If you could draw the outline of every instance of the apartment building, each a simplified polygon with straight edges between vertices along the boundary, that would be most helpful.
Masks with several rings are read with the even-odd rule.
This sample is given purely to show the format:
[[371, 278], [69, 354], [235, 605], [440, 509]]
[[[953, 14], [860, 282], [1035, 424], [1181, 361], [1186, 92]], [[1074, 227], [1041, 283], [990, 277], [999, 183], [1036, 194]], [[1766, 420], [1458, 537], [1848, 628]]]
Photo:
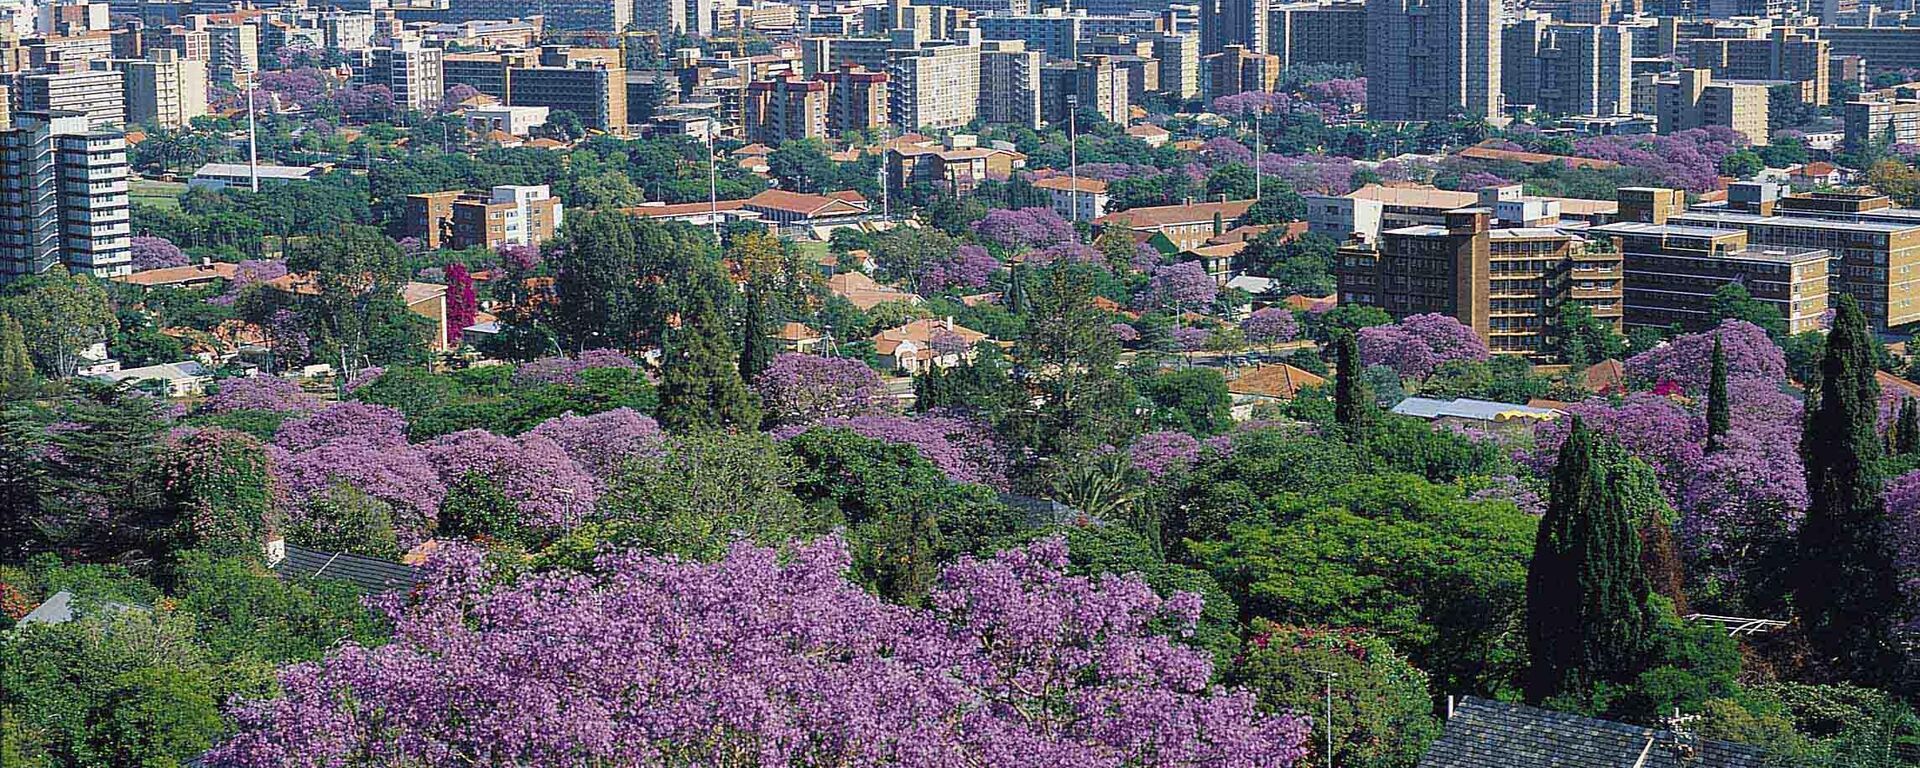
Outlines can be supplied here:
[[1873, 95], [1847, 102], [1842, 109], [1844, 131], [1843, 145], [1850, 150], [1858, 151], [1876, 144], [1885, 145], [1920, 143], [1920, 99]]
[[1537, 15], [1507, 26], [1502, 39], [1502, 88], [1508, 105], [1527, 105], [1550, 114], [1610, 116], [1633, 112], [1632, 85], [1633, 35], [1618, 25], [1562, 24]]
[[1040, 14], [1000, 15], [982, 17], [978, 22], [982, 38], [986, 40], [1018, 40], [1024, 42], [1028, 50], [1040, 52], [1049, 60], [1073, 60], [1079, 58], [1079, 42], [1082, 38], [1082, 24], [1085, 17], [1085, 12], [1070, 14], [1058, 9], [1048, 9]]
[[511, 106], [538, 106], [556, 110], [568, 110], [578, 115], [586, 128], [624, 134], [628, 130], [626, 69], [592, 62], [582, 62], [569, 66], [511, 66], [507, 68], [507, 103]]
[[1277, 84], [1281, 67], [1279, 57], [1257, 52], [1241, 45], [1229, 45], [1221, 52], [1204, 57], [1204, 93], [1210, 99], [1251, 91], [1272, 91]]
[[1859, 56], [1878, 69], [1920, 69], [1920, 27], [1906, 26], [1821, 26], [1819, 30], [1819, 38], [1829, 43], [1829, 53], [1833, 56]]
[[435, 14], [439, 20], [452, 22], [543, 17], [543, 27], [548, 30], [614, 32], [625, 30], [634, 20], [635, 4], [630, 0], [452, 0], [441, 6], [442, 10]]
[[379, 85], [391, 90], [395, 107], [405, 111], [430, 112], [441, 105], [447, 88], [442, 61], [443, 49], [425, 46], [419, 39], [394, 40], [391, 45], [366, 49], [357, 52], [357, 63], [353, 71], [353, 82], [360, 86]]
[[20, 111], [50, 114], [78, 114], [85, 117], [91, 130], [126, 125], [127, 116], [124, 77], [120, 71], [107, 67], [89, 68], [67, 65], [56, 71], [36, 72], [20, 76], [15, 82], [18, 92], [16, 96]]
[[182, 59], [203, 62], [211, 62], [211, 48], [210, 35], [202, 30], [191, 29], [180, 25], [172, 25], [163, 27], [140, 29], [139, 37], [143, 51], [164, 48], [177, 51]]
[[60, 263], [72, 271], [107, 278], [131, 273], [130, 219], [127, 147], [123, 132], [94, 129], [85, 115], [34, 113], [13, 114], [11, 126], [0, 126], [0, 282], [41, 273]]
[[981, 47], [972, 44], [936, 43], [913, 49], [891, 51], [887, 71], [889, 86], [889, 112], [894, 127], [903, 131], [952, 129], [964, 126], [977, 118], [980, 97]]
[[218, 24], [203, 24], [198, 28], [208, 34], [209, 66], [213, 76], [219, 82], [236, 83], [260, 69], [259, 62], [259, 27], [249, 23], [222, 23]]
[[1214, 54], [1236, 45], [1260, 52], [1266, 52], [1270, 46], [1268, 33], [1269, 13], [1269, 0], [1200, 0], [1198, 5], [1199, 17], [1199, 34], [1203, 54]]
[[1367, 18], [1365, 0], [1316, 0], [1312, 2], [1295, 2], [1273, 6], [1268, 12], [1267, 51], [1279, 57], [1281, 68], [1317, 65], [1340, 65], [1364, 67], [1367, 49]]
[[829, 132], [839, 133], [880, 128], [887, 125], [887, 80], [885, 72], [874, 72], [850, 64], [819, 75], [815, 78], [827, 85], [827, 121]]
[[1729, 190], [1727, 202], [1700, 204], [1670, 217], [1669, 223], [1691, 226], [1743, 230], [1753, 245], [1821, 249], [1831, 253], [1831, 290], [1853, 296], [1876, 327], [1887, 328], [1920, 321], [1920, 210], [1895, 208], [1888, 197], [1870, 194], [1829, 192], [1782, 195], [1779, 186], [1760, 183], [1735, 183]]
[[1599, 319], [1619, 328], [1623, 313], [1623, 273], [1619, 254], [1552, 227], [1532, 226], [1493, 228], [1494, 212], [1477, 206], [1446, 212], [1444, 225], [1425, 224], [1384, 231], [1378, 244], [1351, 244], [1341, 247], [1336, 260], [1336, 276], [1341, 302], [1378, 307], [1397, 318], [1426, 313], [1449, 314], [1475, 330], [1495, 354], [1548, 355], [1555, 345], [1554, 319], [1568, 301], [1584, 305]]
[[1206, 245], [1209, 239], [1235, 227], [1254, 204], [1253, 200], [1221, 200], [1214, 202], [1192, 202], [1182, 205], [1142, 207], [1107, 214], [1093, 220], [1096, 226], [1118, 226], [1139, 233], [1164, 237], [1175, 251], [1189, 251]]
[[1501, 3], [1497, 0], [1367, 0], [1366, 72], [1368, 77], [1368, 117], [1379, 120], [1443, 120], [1458, 116], [1497, 119], [1502, 115]]
[[1024, 167], [1025, 156], [1014, 151], [978, 146], [976, 137], [965, 134], [951, 134], [939, 145], [918, 145], [896, 146], [888, 150], [886, 170], [889, 188], [898, 191], [917, 184], [925, 184], [941, 192], [957, 196], [968, 194], [982, 182], [991, 178], [1006, 178]]
[[1625, 324], [1629, 327], [1679, 327], [1691, 331], [1705, 330], [1718, 321], [1711, 312], [1714, 295], [1728, 284], [1740, 284], [1757, 300], [1774, 307], [1786, 320], [1790, 334], [1818, 330], [1828, 306], [1828, 251], [1795, 246], [1750, 246], [1746, 232], [1666, 223], [1620, 222], [1590, 229], [1591, 236], [1609, 239], [1621, 254], [1625, 276]]
[[775, 145], [785, 141], [809, 139], [825, 139], [830, 135], [829, 118], [829, 86], [827, 82], [805, 79], [796, 74], [777, 79], [748, 84], [745, 111], [745, 127], [748, 138], [752, 141]]
[[978, 117], [986, 123], [1016, 125], [1038, 130], [1042, 121], [1041, 103], [1043, 56], [1040, 52], [1027, 49], [1024, 41], [1014, 40], [984, 41], [981, 46]]
[[1754, 145], [1768, 144], [1769, 95], [1767, 85], [1715, 81], [1709, 70], [1693, 68], [1681, 70], [1673, 76], [1658, 81], [1656, 87], [1658, 131], [1665, 134], [1696, 128], [1723, 126], [1740, 132]]
[[1097, 114], [1109, 122], [1124, 126], [1128, 123], [1129, 97], [1129, 73], [1105, 56], [1089, 56], [1083, 61], [1045, 64], [1041, 71], [1040, 102], [1045, 122], [1064, 126], [1072, 109]]
[[1182, 100], [1199, 96], [1202, 88], [1199, 37], [1190, 33], [1161, 32], [1148, 35], [1146, 39], [1152, 43], [1154, 58], [1159, 62], [1161, 91]]
[[1801, 102], [1825, 107], [1830, 101], [1830, 41], [1809, 37], [1797, 30], [1774, 29], [1768, 37], [1761, 39], [1702, 38], [1689, 41], [1691, 66], [1707, 69], [1716, 77], [1731, 80], [1786, 81], [1798, 84]]
[[459, 248], [482, 247], [491, 249], [506, 245], [538, 245], [553, 237], [563, 222], [564, 207], [545, 185], [518, 186], [502, 185], [488, 190], [447, 191], [409, 195], [406, 200], [408, 235], [419, 238], [427, 248]]
[[179, 52], [171, 49], [160, 48], [148, 51], [144, 59], [120, 60], [114, 63], [123, 76], [127, 122], [135, 124], [151, 123], [164, 128], [176, 128], [186, 125], [194, 118], [208, 114], [206, 62], [184, 59]]

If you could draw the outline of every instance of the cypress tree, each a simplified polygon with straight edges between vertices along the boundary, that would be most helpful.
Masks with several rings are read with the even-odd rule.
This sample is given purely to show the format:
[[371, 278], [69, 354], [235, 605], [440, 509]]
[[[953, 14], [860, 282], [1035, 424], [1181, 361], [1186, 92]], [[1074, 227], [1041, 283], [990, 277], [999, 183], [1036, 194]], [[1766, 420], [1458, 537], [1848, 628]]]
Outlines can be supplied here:
[[1899, 659], [1892, 634], [1890, 609], [1901, 604], [1891, 552], [1883, 534], [1886, 522], [1875, 465], [1882, 457], [1876, 430], [1878, 393], [1870, 328], [1853, 297], [1843, 295], [1818, 370], [1819, 388], [1808, 402], [1800, 447], [1810, 502], [1798, 536], [1798, 561], [1786, 576], [1804, 632], [1819, 662], [1830, 665], [1830, 673], [1868, 685], [1888, 679]]
[[0, 408], [0, 563], [18, 563], [37, 547], [42, 538], [38, 526], [42, 511], [42, 482], [44, 475], [37, 445], [38, 427], [29, 417], [25, 407]]
[[770, 337], [774, 330], [771, 326], [765, 292], [758, 280], [749, 280], [745, 288], [745, 304], [742, 321], [741, 348], [739, 358], [739, 375], [742, 380], [751, 382], [770, 365], [774, 356], [773, 341]]
[[1376, 406], [1373, 395], [1363, 378], [1361, 359], [1355, 335], [1345, 332], [1336, 339], [1335, 420], [1346, 429], [1350, 440], [1357, 443], [1364, 441], [1372, 418], [1372, 411]]
[[1010, 269], [1007, 297], [1007, 305], [1009, 312], [1015, 315], [1025, 315], [1030, 307], [1030, 300], [1026, 285], [1026, 267], [1022, 264], [1015, 264]]
[[1903, 398], [1897, 421], [1893, 432], [1895, 453], [1902, 456], [1914, 454], [1920, 448], [1920, 409], [1916, 409], [1914, 397]]
[[32, 383], [36, 375], [31, 356], [25, 342], [25, 336], [21, 324], [10, 315], [0, 313], [0, 393], [11, 393], [24, 392]]
[[1719, 450], [1730, 427], [1730, 407], [1727, 390], [1727, 369], [1721, 340], [1716, 334], [1711, 360], [1711, 370], [1706, 411], [1707, 431], [1706, 451], [1710, 453]]
[[680, 432], [716, 429], [731, 426], [747, 429], [758, 428], [760, 415], [751, 395], [741, 378], [725, 323], [721, 318], [709, 289], [692, 289], [681, 315], [681, 327], [670, 332], [664, 356], [660, 399], [659, 420], [663, 427]]
[[1602, 445], [1576, 416], [1560, 452], [1551, 483], [1551, 502], [1539, 528], [1527, 583], [1527, 633], [1530, 664], [1525, 693], [1528, 699], [1536, 702], [1561, 694], [1586, 694], [1595, 683], [1628, 681], [1639, 675], [1649, 651], [1655, 618], [1648, 600], [1650, 589], [1641, 561], [1640, 532], [1616, 481], [1624, 478], [1624, 454]]

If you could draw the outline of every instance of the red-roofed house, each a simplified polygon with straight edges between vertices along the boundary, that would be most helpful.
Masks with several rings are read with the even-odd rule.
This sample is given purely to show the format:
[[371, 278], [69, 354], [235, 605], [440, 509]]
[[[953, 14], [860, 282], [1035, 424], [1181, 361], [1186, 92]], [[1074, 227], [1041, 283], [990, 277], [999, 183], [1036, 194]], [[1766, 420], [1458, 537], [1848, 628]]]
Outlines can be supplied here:
[[[988, 337], [984, 334], [955, 324], [950, 316], [943, 319], [919, 319], [898, 327], [881, 331], [872, 337], [877, 355], [892, 358], [897, 371], [911, 375], [923, 372], [935, 367], [946, 368], [973, 360], [973, 346]], [[962, 351], [955, 351], [939, 340], [950, 337]]]
[[856, 193], [842, 193], [838, 196], [816, 195], [769, 189], [740, 202], [743, 209], [759, 213], [763, 221], [779, 226], [803, 227], [852, 220], [870, 213], [870, 207], [865, 199]]
[[1105, 181], [1067, 176], [1054, 176], [1033, 182], [1034, 188], [1048, 191], [1050, 206], [1058, 215], [1073, 221], [1091, 221], [1105, 215], [1110, 198], [1108, 194], [1108, 185]]
[[1136, 232], [1163, 234], [1179, 251], [1188, 251], [1205, 245], [1209, 239], [1236, 226], [1238, 221], [1254, 204], [1253, 199], [1137, 208], [1110, 214], [1095, 219], [1094, 224], [1121, 226]]

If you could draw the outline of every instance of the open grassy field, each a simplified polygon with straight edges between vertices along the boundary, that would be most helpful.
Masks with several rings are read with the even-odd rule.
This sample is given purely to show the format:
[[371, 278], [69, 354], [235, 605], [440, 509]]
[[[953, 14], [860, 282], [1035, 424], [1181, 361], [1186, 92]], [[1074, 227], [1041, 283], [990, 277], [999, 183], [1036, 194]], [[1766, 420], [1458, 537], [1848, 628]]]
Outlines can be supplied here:
[[132, 202], [165, 208], [177, 208], [179, 195], [187, 188], [185, 182], [172, 182], [158, 181], [135, 178], [130, 182], [130, 197]]

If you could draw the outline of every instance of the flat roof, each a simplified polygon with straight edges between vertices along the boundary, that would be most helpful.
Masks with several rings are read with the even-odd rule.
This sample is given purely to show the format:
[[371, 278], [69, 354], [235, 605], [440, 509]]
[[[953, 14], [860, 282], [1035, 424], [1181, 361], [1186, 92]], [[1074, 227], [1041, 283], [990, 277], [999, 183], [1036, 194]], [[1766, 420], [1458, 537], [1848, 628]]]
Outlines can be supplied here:
[[1616, 233], [1650, 235], [1667, 235], [1710, 238], [1733, 234], [1743, 234], [1744, 230], [1729, 228], [1720, 228], [1697, 226], [1682, 224], [1658, 224], [1643, 222], [1617, 222], [1593, 227], [1589, 230], [1596, 233]]
[[1912, 231], [1920, 228], [1920, 222], [1909, 224], [1867, 220], [1836, 220], [1799, 216], [1774, 215], [1770, 216], [1743, 212], [1725, 211], [1704, 211], [1691, 210], [1673, 215], [1673, 219], [1686, 223], [1713, 222], [1733, 222], [1743, 224], [1763, 224], [1849, 231], [1865, 230], [1889, 234]]

